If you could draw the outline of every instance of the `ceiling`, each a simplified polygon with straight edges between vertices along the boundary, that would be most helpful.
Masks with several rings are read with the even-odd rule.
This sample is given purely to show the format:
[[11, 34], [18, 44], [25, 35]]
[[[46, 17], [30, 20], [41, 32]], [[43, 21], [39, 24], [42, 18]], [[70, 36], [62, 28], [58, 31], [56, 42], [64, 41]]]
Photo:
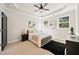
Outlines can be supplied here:
[[[65, 9], [74, 8], [75, 4], [71, 3], [70, 4], [66, 3], [48, 3], [48, 5], [44, 8], [51, 9], [48, 11], [41, 10], [36, 12], [34, 11], [38, 8], [34, 7], [34, 5], [39, 5], [39, 3], [9, 3], [5, 5], [7, 5], [7, 7], [10, 7], [11, 9], [11, 7], [15, 9], [20, 9], [24, 11], [25, 12], [29, 12], [31, 14], [41, 17], [48, 16], [48, 15], [57, 13], [64, 10]], [[44, 4], [43, 2], [42, 4]]]

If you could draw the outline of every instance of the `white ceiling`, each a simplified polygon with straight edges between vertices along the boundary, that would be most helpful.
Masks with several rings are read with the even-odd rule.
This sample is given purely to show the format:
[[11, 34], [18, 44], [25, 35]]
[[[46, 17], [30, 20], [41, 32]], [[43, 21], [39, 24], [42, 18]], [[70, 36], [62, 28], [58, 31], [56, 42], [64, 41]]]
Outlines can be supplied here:
[[[70, 4], [66, 3], [48, 3], [48, 5], [44, 8], [51, 9], [48, 11], [43, 11], [42, 9], [42, 12], [38, 11], [36, 12], [34, 11], [38, 9], [33, 5], [39, 5], [39, 3], [17, 3], [13, 4], [11, 3], [9, 4], [5, 4], [9, 7], [11, 7], [21, 9], [24, 11], [28, 12], [37, 16], [41, 17], [46, 16], [52, 14], [57, 13], [65, 9], [70, 8], [74, 8], [75, 4], [71, 3]], [[43, 4], [44, 4], [44, 3], [43, 2]]]

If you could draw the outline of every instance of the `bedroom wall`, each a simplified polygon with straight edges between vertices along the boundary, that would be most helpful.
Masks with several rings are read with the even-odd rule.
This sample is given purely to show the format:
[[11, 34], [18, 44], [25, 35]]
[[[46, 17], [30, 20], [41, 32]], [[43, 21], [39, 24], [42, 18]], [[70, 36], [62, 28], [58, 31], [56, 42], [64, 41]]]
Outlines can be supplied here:
[[77, 28], [76, 33], [79, 37], [79, 2], [77, 5], [77, 10], [76, 8], [77, 12], [77, 16], [76, 23], [76, 30]]
[[[69, 16], [69, 21], [70, 19], [69, 24], [69, 28], [57, 28], [55, 32], [56, 34], [55, 38], [56, 37], [57, 37], [61, 39], [66, 39], [66, 38], [70, 33], [70, 27], [74, 27], [75, 30], [75, 10], [70, 10], [70, 11], [57, 15], [56, 14], [57, 21], [58, 19], [59, 18], [63, 16]], [[58, 22], [57, 25], [58, 27]]]
[[37, 20], [38, 21], [35, 21], [40, 23], [38, 20], [39, 19], [34, 18], [30, 16], [30, 17], [27, 15], [21, 13], [21, 12], [10, 10], [5, 10], [7, 11], [8, 23], [8, 43], [11, 43], [16, 41], [21, 40], [21, 34], [26, 30], [27, 32], [28, 25], [28, 21], [32, 20], [33, 21]]
[[0, 11], [4, 11], [5, 13], [5, 4], [4, 3], [0, 3]]
[[[44, 28], [42, 28], [44, 32], [51, 34], [52, 34], [53, 38], [58, 39], [65, 40], [66, 38], [70, 33], [69, 29], [70, 31], [70, 27], [74, 27], [75, 29], [75, 10], [74, 9], [61, 13], [54, 15], [51, 16], [43, 20], [48, 20], [48, 21], [52, 20], [52, 23], [56, 24], [55, 25], [56, 27], [52, 29], [43, 27]], [[58, 20], [60, 17], [64, 17], [62, 16], [69, 16], [69, 21], [70, 19], [69, 23], [70, 21], [69, 25], [69, 28], [59, 28], [58, 25]], [[54, 23], [54, 22], [55, 22], [56, 23]]]

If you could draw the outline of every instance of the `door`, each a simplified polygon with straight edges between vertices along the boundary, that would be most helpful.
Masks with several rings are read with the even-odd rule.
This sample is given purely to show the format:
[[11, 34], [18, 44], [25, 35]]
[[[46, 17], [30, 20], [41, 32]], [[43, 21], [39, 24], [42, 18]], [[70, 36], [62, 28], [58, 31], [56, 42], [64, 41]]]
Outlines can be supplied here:
[[7, 19], [6, 15], [2, 12], [2, 51], [3, 51], [7, 44]]
[[1, 15], [0, 17], [0, 52], [1, 50], [1, 38], [2, 40], [1, 31], [1, 25], [2, 27], [1, 22], [2, 24], [1, 19]]

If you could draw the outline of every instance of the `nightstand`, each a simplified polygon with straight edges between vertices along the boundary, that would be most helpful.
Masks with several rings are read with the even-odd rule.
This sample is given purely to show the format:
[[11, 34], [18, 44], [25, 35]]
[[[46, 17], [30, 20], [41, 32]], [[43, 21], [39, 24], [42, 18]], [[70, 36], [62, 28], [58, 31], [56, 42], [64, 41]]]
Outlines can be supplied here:
[[22, 34], [21, 37], [22, 35], [21, 41], [25, 41], [28, 40], [28, 34]]
[[66, 54], [69, 55], [79, 55], [79, 36], [75, 35], [71, 36], [73, 35], [69, 36], [68, 37], [66, 40]]

